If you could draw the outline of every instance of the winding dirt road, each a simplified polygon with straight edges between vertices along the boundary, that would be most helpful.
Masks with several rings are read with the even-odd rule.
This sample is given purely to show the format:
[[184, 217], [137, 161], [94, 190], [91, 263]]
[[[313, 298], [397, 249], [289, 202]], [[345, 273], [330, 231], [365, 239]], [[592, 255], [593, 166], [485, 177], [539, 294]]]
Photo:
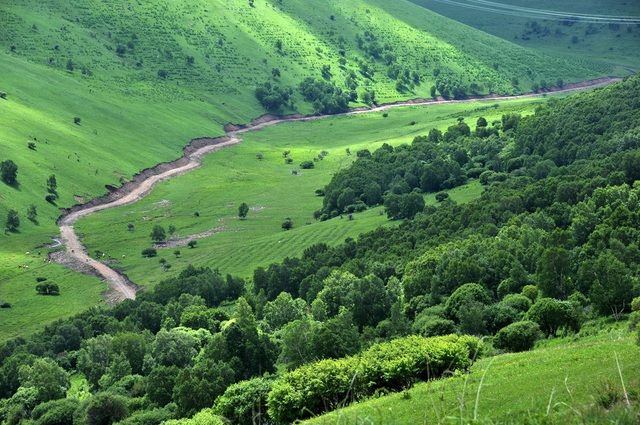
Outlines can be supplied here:
[[110, 290], [110, 301], [116, 302], [135, 298], [138, 287], [123, 274], [103, 263], [90, 257], [86, 251], [73, 227], [77, 220], [98, 211], [134, 203], [150, 192], [154, 185], [159, 182], [187, 172], [200, 166], [203, 156], [241, 142], [240, 134], [283, 123], [318, 120], [331, 116], [344, 116], [379, 112], [406, 106], [423, 106], [450, 103], [463, 103], [481, 100], [499, 100], [532, 98], [551, 94], [572, 92], [605, 86], [619, 80], [618, 78], [602, 78], [574, 84], [569, 84], [560, 89], [551, 90], [545, 93], [536, 93], [513, 96], [481, 96], [460, 100], [447, 100], [419, 99], [386, 104], [370, 108], [357, 108], [345, 113], [334, 115], [313, 115], [309, 116], [295, 115], [280, 117], [266, 115], [245, 126], [230, 126], [225, 136], [211, 139], [194, 139], [184, 150], [184, 156], [172, 162], [159, 164], [138, 174], [129, 182], [108, 194], [88, 202], [65, 210], [58, 221], [62, 242], [65, 246], [67, 255], [74, 260], [91, 268], [108, 283]]

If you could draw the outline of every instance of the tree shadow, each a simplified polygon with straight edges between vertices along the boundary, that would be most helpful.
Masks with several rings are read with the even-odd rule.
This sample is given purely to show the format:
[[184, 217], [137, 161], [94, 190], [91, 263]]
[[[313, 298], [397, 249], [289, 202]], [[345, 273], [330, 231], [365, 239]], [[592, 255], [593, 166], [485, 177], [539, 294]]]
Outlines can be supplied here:
[[17, 191], [21, 191], [21, 187], [20, 182], [16, 180], [16, 181], [12, 183], [8, 183], [4, 181], [2, 181], [5, 185]]

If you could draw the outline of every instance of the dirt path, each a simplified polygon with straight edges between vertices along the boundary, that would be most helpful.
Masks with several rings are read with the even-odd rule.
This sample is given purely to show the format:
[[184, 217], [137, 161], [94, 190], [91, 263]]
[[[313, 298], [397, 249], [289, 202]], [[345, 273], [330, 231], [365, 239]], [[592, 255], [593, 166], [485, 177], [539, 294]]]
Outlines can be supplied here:
[[[115, 188], [108, 194], [94, 199], [86, 203], [77, 205], [65, 210], [58, 221], [62, 242], [65, 246], [67, 255], [91, 268], [106, 280], [110, 288], [110, 300], [117, 301], [135, 298], [138, 287], [124, 275], [105, 264], [90, 257], [76, 233], [73, 225], [80, 218], [102, 210], [134, 203], [150, 192], [154, 185], [161, 181], [187, 172], [201, 165], [202, 156], [241, 142], [240, 134], [283, 123], [309, 121], [325, 118], [329, 115], [313, 115], [309, 116], [295, 115], [281, 117], [265, 115], [244, 126], [229, 125], [224, 137], [195, 139], [184, 148], [184, 155], [177, 160], [160, 164], [140, 172], [131, 180], [119, 188]], [[427, 99], [418, 99], [381, 105], [371, 108], [357, 108], [345, 113], [330, 116], [345, 116], [379, 112], [407, 106], [423, 106], [450, 103], [465, 103], [480, 100], [495, 100], [522, 99], [538, 97], [553, 93], [565, 93], [605, 86], [619, 80], [619, 78], [601, 78], [580, 83], [568, 84], [562, 88], [550, 90], [544, 93], [536, 93], [513, 96], [477, 96], [461, 100]]]

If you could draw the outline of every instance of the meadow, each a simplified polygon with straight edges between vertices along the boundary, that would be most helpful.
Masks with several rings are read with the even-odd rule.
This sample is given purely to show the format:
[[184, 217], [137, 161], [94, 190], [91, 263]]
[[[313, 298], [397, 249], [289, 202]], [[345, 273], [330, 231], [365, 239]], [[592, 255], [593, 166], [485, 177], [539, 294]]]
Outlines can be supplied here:
[[[532, 423], [593, 423], [588, 420], [589, 410], [613, 395], [622, 396], [621, 374], [625, 386], [630, 392], [638, 388], [640, 377], [637, 372], [640, 365], [640, 351], [627, 331], [620, 326], [615, 326], [599, 334], [580, 338], [572, 337], [541, 342], [539, 347], [532, 351], [483, 358], [472, 366], [469, 373], [445, 379], [419, 383], [403, 392], [370, 399], [304, 422], [309, 425], [388, 424], [429, 424], [480, 423], [503, 424]], [[616, 356], [621, 368], [619, 372]]]
[[[284, 124], [245, 134], [241, 144], [225, 149], [205, 158], [202, 168], [159, 184], [146, 198], [132, 205], [106, 210], [80, 220], [76, 227], [90, 253], [106, 254], [105, 258], [109, 263], [122, 270], [136, 283], [153, 286], [158, 280], [176, 273], [189, 264], [206, 265], [226, 273], [248, 277], [256, 267], [297, 255], [308, 246], [321, 242], [334, 245], [380, 225], [395, 224], [388, 221], [381, 207], [353, 215], [352, 220], [346, 215], [322, 222], [313, 219], [313, 212], [322, 207], [322, 198], [315, 195], [315, 190], [324, 188], [334, 173], [350, 164], [360, 149], [374, 150], [384, 143], [394, 145], [411, 142], [414, 136], [426, 134], [431, 128], [445, 129], [462, 116], [472, 125], [481, 114], [491, 121], [508, 112], [530, 113], [544, 98], [498, 102], [477, 102], [404, 108], [390, 111], [387, 117], [380, 113], [331, 118], [310, 122]], [[212, 230], [216, 233], [198, 241], [196, 248], [181, 247], [179, 258], [174, 254], [176, 247], [159, 249], [159, 258], [143, 258], [140, 253], [152, 244], [150, 234], [154, 225], [175, 226], [174, 240]], [[453, 200], [464, 203], [480, 195], [482, 188], [478, 182], [473, 182], [466, 186], [453, 189], [450, 195]], [[323, 150], [327, 153], [323, 160], [316, 161], [313, 169], [300, 169], [299, 164], [318, 156]], [[247, 220], [238, 220], [238, 206], [245, 201], [250, 208]], [[282, 231], [281, 224], [288, 217], [294, 221], [293, 230]], [[168, 273], [159, 259], [165, 259], [172, 267]], [[293, 163], [286, 164], [283, 154], [286, 150]], [[425, 202], [434, 204], [436, 199], [432, 193]]]

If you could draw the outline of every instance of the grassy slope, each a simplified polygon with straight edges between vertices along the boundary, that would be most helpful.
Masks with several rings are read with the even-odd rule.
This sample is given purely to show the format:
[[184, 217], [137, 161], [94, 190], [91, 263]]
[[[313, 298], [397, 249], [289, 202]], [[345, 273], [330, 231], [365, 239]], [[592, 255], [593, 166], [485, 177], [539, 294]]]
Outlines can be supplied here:
[[[0, 339], [24, 330], [24, 323], [30, 326], [69, 315], [81, 308], [82, 300], [88, 305], [98, 302], [103, 286], [94, 279], [81, 277], [42, 261], [46, 252], [34, 250], [57, 233], [54, 223], [58, 210], [44, 201], [46, 177], [54, 173], [58, 178], [61, 208], [103, 193], [105, 184], [114, 185], [141, 169], [178, 156], [183, 145], [193, 137], [219, 135], [226, 122], [245, 122], [263, 112], [253, 96], [254, 86], [270, 77], [272, 67], [281, 68], [283, 85], [294, 85], [308, 75], [319, 75], [320, 64], [330, 64], [338, 85], [365, 55], [355, 46], [355, 35], [372, 30], [395, 51], [402, 66], [419, 70], [425, 82], [413, 93], [397, 93], [381, 62], [374, 65], [377, 73], [372, 81], [360, 77], [360, 93], [367, 87], [377, 90], [381, 101], [425, 95], [433, 79], [433, 69], [438, 67], [500, 91], [511, 92], [510, 77], [528, 70], [521, 64], [525, 49], [450, 21], [402, 0], [391, 5], [379, 0], [314, 1], [313, 8], [304, 0], [269, 1], [257, 0], [253, 9], [246, 0], [196, 0], [188, 3], [159, 0], [148, 2], [81, 0], [7, 1], [0, 3], [0, 91], [8, 92], [8, 100], [0, 100], [0, 160], [11, 158], [19, 165], [19, 189], [0, 185], [0, 220], [11, 207], [21, 212], [20, 234], [0, 235], [0, 299], [16, 304], [16, 308], [0, 312], [3, 321], [15, 324], [0, 331]], [[590, 77], [596, 70], [536, 55], [533, 73], [562, 74], [567, 80]], [[36, 265], [39, 273], [63, 284], [63, 293], [74, 294], [74, 302], [66, 303], [32, 296]], [[338, 64], [338, 34], [345, 34], [347, 65], [343, 71]], [[38, 226], [25, 220], [26, 207], [35, 203], [39, 212]], [[494, 69], [496, 53], [511, 66]], [[237, 262], [229, 269], [247, 272], [250, 267]], [[283, 55], [275, 52], [275, 40], [283, 40]], [[37, 151], [27, 150], [27, 141], [37, 140]], [[295, 255], [300, 244], [291, 244], [287, 254]], [[360, 231], [361, 223], [351, 223], [353, 236]], [[311, 107], [298, 101], [297, 106], [307, 113]], [[158, 78], [160, 69], [168, 70], [167, 79]], [[80, 127], [71, 123], [76, 115], [82, 119]], [[224, 259], [237, 247], [224, 250]], [[334, 231], [328, 227], [317, 238]], [[193, 65], [186, 62], [193, 55]], [[73, 70], [66, 70], [70, 60]]]
[[[630, 69], [640, 69], [640, 57], [637, 53], [640, 42], [640, 27], [636, 25], [613, 27], [606, 25], [591, 25], [584, 23], [567, 26], [555, 21], [509, 16], [469, 9], [433, 0], [409, 0], [433, 11], [514, 43], [549, 54], [564, 57], [570, 56], [587, 63], [600, 64], [612, 74], [626, 74]], [[553, 0], [539, 0], [533, 5], [529, 0], [499, 0], [499, 3], [532, 8], [568, 12], [630, 16], [640, 16], [640, 3], [632, 1], [608, 0], [566, 0], [560, 3]], [[527, 28], [534, 20], [542, 27], [548, 27], [549, 31], [531, 32], [531, 27]], [[577, 43], [572, 41], [573, 36], [577, 36]]]
[[[332, 118], [312, 122], [284, 124], [244, 135], [243, 143], [208, 156], [202, 168], [159, 185], [148, 197], [133, 205], [103, 211], [80, 221], [77, 226], [90, 253], [100, 250], [111, 256], [136, 283], [152, 284], [164, 275], [157, 259], [142, 259], [139, 252], [151, 244], [149, 235], [153, 226], [158, 223], [166, 228], [172, 224], [177, 228], [176, 237], [182, 237], [220, 227], [225, 228], [222, 232], [199, 241], [197, 249], [181, 249], [181, 259], [172, 258], [174, 249], [163, 249], [159, 253], [178, 269], [190, 263], [218, 267], [224, 273], [248, 275], [255, 267], [290, 256], [299, 255], [304, 248], [316, 242], [337, 243], [388, 222], [378, 209], [355, 215], [353, 221], [337, 218], [324, 222], [314, 222], [312, 213], [321, 207], [322, 199], [315, 196], [314, 191], [328, 183], [332, 174], [352, 161], [357, 150], [364, 148], [374, 149], [384, 143], [397, 144], [410, 142], [415, 135], [424, 134], [432, 127], [445, 128], [455, 122], [457, 116], [467, 116], [468, 122], [474, 123], [479, 115], [485, 115], [489, 120], [509, 111], [530, 112], [541, 99], [535, 100], [501, 102], [499, 108], [493, 108], [494, 102], [480, 102], [405, 108], [391, 111], [386, 119], [381, 113]], [[311, 170], [300, 170], [298, 175], [291, 174], [301, 161], [312, 159], [323, 150], [330, 153]], [[250, 211], [248, 220], [241, 221], [236, 218], [238, 205], [246, 201], [255, 211]], [[461, 202], [480, 191], [478, 185], [472, 185], [469, 190], [455, 190]], [[295, 229], [284, 233], [279, 227], [285, 217], [293, 218]], [[294, 163], [286, 166], [282, 156], [283, 150], [290, 150]], [[127, 231], [127, 223], [135, 224], [135, 232]], [[259, 151], [265, 158], [260, 161], [255, 158]], [[346, 147], [352, 151], [351, 157], [346, 154]]]
[[489, 423], [524, 423], [526, 418], [543, 416], [551, 403], [551, 415], [557, 419], [561, 418], [558, 423], [580, 422], [571, 409], [578, 409], [592, 403], [605, 382], [610, 382], [618, 389], [621, 385], [615, 358], [618, 354], [627, 389], [639, 388], [640, 382], [640, 350], [634, 343], [634, 339], [624, 331], [613, 330], [602, 335], [577, 339], [554, 340], [549, 344], [533, 351], [514, 354], [506, 354], [483, 359], [472, 366], [470, 375], [417, 384], [405, 393], [390, 395], [362, 402], [305, 422], [309, 424], [403, 424], [466, 423], [473, 418], [476, 397], [482, 376], [486, 372], [480, 393], [477, 415], [477, 420]]

